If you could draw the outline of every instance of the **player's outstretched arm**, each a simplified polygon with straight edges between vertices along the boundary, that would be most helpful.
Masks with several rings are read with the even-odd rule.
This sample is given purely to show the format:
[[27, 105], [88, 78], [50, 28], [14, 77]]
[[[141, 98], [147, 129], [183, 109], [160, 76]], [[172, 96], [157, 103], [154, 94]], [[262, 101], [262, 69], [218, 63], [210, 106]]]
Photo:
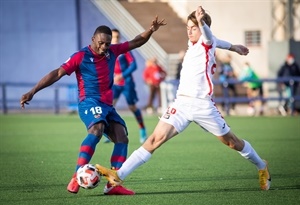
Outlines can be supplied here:
[[57, 81], [63, 76], [66, 75], [66, 71], [62, 68], [61, 67], [52, 71], [41, 79], [31, 90], [23, 95], [22, 96], [20, 100], [20, 104], [22, 109], [26, 108], [25, 107], [25, 104], [29, 104], [27, 103], [33, 98], [34, 94], [46, 87], [50, 86], [51, 85]]
[[233, 45], [230, 43], [226, 41], [218, 39], [216, 39], [216, 46], [217, 48], [229, 50], [237, 53], [241, 55], [247, 55], [249, 53], [249, 49], [246, 47], [242, 45]]
[[160, 28], [160, 26], [165, 26], [167, 24], [164, 19], [160, 20], [159, 21], [158, 16], [156, 16], [152, 23], [150, 27], [151, 28], [147, 30], [135, 37], [133, 40], [129, 41], [129, 50], [131, 50], [141, 46], [147, 42], [150, 38], [152, 34]]

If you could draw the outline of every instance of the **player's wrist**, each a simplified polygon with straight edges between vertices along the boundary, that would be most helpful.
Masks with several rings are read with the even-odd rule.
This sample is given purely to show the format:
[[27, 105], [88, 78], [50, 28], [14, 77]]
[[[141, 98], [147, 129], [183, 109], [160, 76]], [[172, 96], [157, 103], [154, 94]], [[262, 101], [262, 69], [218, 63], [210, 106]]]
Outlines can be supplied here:
[[152, 33], [156, 31], [154, 27], [155, 26], [151, 26], [149, 29], [149, 31], [153, 32]]
[[231, 44], [228, 50], [233, 51], [237, 50], [235, 49], [235, 45], [233, 45]]

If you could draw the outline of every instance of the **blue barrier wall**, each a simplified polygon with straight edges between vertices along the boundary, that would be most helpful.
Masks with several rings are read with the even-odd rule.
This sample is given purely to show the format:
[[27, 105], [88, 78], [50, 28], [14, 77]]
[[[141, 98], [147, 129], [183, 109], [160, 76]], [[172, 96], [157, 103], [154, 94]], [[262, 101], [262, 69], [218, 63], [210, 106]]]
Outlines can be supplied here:
[[[69, 58], [69, 56], [80, 48], [89, 44], [93, 33], [96, 27], [103, 24], [114, 27], [97, 9], [89, 0], [78, 1], [74, 0], [0, 0], [0, 82], [7, 82], [16, 83], [20, 82], [29, 83], [36, 83], [39, 79], [52, 70], [58, 67]], [[147, 96], [146, 88], [141, 77], [145, 61], [138, 52], [138, 50], [134, 50], [134, 54], [137, 60], [138, 68], [134, 75], [136, 83], [139, 88], [138, 95], [141, 101], [137, 104], [141, 106], [145, 103]], [[7, 94], [9, 98], [17, 99], [31, 87], [24, 87], [12, 88]], [[48, 88], [39, 92], [34, 99], [45, 100], [49, 100], [53, 99], [54, 89]], [[76, 83], [74, 73], [72, 76], [61, 79], [59, 83]], [[67, 92], [60, 92], [60, 99], [67, 100], [68, 96]], [[122, 98], [118, 104], [117, 108], [123, 108], [127, 106]]]
[[[0, 38], [1, 42], [0, 47], [0, 82], [16, 82], [35, 83], [43, 76], [52, 70], [58, 67], [70, 57], [68, 56], [77, 49], [76, 14], [74, 0], [55, 0], [51, 1], [47, 0], [1, 0], [0, 13]], [[28, 91], [28, 87], [20, 88], [11, 90], [6, 94], [15, 99], [21, 98], [21, 94]], [[35, 96], [36, 98], [45, 99], [53, 99], [52, 90], [45, 89]], [[75, 79], [66, 77], [61, 80], [63, 82], [75, 83]]]
[[[76, 42], [77, 36], [76, 32], [75, 11], [75, 7], [74, 0], [55, 0], [51, 1], [47, 0], [2, 0], [0, 10], [1, 15], [0, 22], [1, 29], [0, 36], [1, 43], [0, 48], [0, 60], [1, 64], [0, 69], [1, 73], [0, 78], [0, 82], [35, 82], [52, 69], [57, 68], [69, 57], [69, 53], [74, 52], [77, 48]], [[68, 78], [64, 81], [75, 82]]]

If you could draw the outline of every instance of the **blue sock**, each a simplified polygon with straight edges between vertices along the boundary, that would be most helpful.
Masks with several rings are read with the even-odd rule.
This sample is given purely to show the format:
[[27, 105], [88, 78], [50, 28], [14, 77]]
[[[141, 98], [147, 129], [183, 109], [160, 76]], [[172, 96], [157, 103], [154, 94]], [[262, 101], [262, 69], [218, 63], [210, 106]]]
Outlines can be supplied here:
[[146, 128], [145, 127], [143, 120], [142, 114], [140, 110], [141, 109], [137, 109], [134, 113], [134, 115], [138, 123], [140, 128], [142, 129]]
[[82, 143], [80, 147], [79, 155], [78, 158], [76, 167], [76, 171], [77, 171], [79, 167], [85, 164], [89, 163], [94, 153], [96, 146], [99, 141], [99, 138], [92, 134], [88, 134]]
[[128, 146], [128, 144], [122, 143], [117, 143], [115, 144], [114, 145], [114, 149], [112, 153], [111, 160], [111, 167], [117, 170], [120, 168], [125, 161], [127, 156]]

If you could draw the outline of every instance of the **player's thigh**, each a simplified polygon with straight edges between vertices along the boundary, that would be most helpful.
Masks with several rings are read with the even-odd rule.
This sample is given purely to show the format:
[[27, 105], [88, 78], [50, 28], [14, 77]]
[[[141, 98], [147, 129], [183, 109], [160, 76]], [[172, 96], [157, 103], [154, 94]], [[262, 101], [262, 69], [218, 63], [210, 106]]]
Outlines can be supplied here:
[[117, 122], [113, 121], [112, 120], [109, 124], [108, 128], [109, 132], [109, 136], [113, 142], [118, 143], [128, 143], [127, 131], [125, 127], [121, 124]]
[[191, 122], [187, 115], [189, 112], [185, 104], [180, 102], [177, 100], [172, 104], [170, 105], [162, 115], [160, 119], [160, 121], [161, 121], [173, 126], [178, 133], [179, 133], [186, 129], [187, 127]]
[[173, 137], [177, 135], [178, 133], [173, 125], [167, 123], [161, 120], [160, 120], [156, 126], [153, 132], [147, 139], [143, 145], [144, 148], [151, 153], [152, 153], [163, 144]]
[[169, 124], [162, 120], [159, 120], [159, 121], [155, 128], [153, 132], [153, 135], [156, 137], [162, 138], [164, 142], [165, 141], [166, 141], [177, 135], [178, 133], [175, 127], [171, 124]]
[[231, 130], [230, 129], [225, 120], [217, 108], [214, 102], [210, 101], [203, 101], [203, 103], [198, 105], [195, 109], [193, 113], [194, 113], [194, 119], [193, 117], [194, 122], [200, 126], [200, 127], [216, 136], [221, 136], [229, 132]]
[[105, 129], [104, 131], [112, 140], [116, 140], [113, 142], [119, 142], [128, 143], [128, 132], [127, 127], [125, 122], [122, 118], [116, 111], [114, 108], [109, 112], [109, 113], [106, 118], [108, 123], [108, 125]]

